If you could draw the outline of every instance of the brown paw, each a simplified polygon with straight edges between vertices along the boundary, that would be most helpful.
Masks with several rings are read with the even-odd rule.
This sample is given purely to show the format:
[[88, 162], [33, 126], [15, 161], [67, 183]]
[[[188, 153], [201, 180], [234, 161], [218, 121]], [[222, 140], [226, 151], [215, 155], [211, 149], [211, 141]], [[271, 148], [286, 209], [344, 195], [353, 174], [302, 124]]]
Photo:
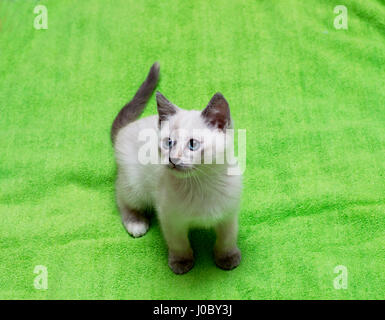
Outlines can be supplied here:
[[225, 270], [231, 270], [237, 267], [239, 264], [241, 260], [241, 254], [240, 250], [238, 248], [222, 253], [215, 253], [215, 262], [218, 267]]
[[169, 256], [169, 263], [168, 261], [169, 266], [175, 274], [182, 274], [186, 273], [191, 270], [194, 264], [194, 259], [189, 257], [181, 257]]

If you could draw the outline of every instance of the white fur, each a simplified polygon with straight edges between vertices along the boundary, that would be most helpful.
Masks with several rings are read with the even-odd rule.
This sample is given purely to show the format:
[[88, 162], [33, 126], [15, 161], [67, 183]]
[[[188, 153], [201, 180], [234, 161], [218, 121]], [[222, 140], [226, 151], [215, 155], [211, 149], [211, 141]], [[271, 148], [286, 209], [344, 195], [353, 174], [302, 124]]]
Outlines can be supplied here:
[[[228, 175], [229, 163], [215, 164], [216, 159], [223, 157], [226, 149], [225, 134], [218, 129], [208, 128], [199, 111], [188, 111], [180, 109], [168, 119], [169, 126], [163, 126], [159, 131], [157, 115], [143, 118], [127, 125], [118, 132], [115, 143], [115, 152], [118, 168], [118, 175], [116, 183], [116, 190], [117, 202], [123, 217], [123, 222], [128, 232], [135, 237], [143, 235], [148, 230], [148, 221], [144, 219], [130, 221], [126, 219], [127, 208], [140, 212], [148, 208], [155, 208], [164, 236], [169, 248], [169, 264], [176, 274], [187, 272], [193, 264], [184, 265], [178, 262], [192, 259], [192, 251], [187, 237], [189, 229], [193, 227], [214, 227], [217, 234], [217, 241], [214, 249], [217, 263], [225, 268], [232, 268], [239, 264], [240, 256], [236, 243], [238, 227], [238, 212], [242, 186], [241, 175]], [[138, 159], [138, 155], [144, 142], [140, 142], [139, 135], [145, 129], [152, 129], [158, 135], [154, 147], [158, 153], [158, 146], [161, 154], [168, 160], [169, 152], [171, 157], [180, 159], [190, 170], [182, 172], [169, 168], [167, 164], [141, 164]], [[193, 137], [200, 142], [200, 149], [192, 152], [188, 147], [188, 141]], [[169, 137], [176, 141], [176, 145], [170, 150], [164, 148], [163, 139]], [[200, 157], [203, 148], [204, 155], [212, 157], [214, 164], [205, 164]], [[206, 131], [196, 133], [196, 128]], [[234, 159], [230, 159], [230, 163], [234, 163]]]
[[147, 231], [149, 227], [149, 226], [148, 222], [141, 222], [143, 221], [136, 222], [132, 222], [128, 221], [123, 223], [128, 232], [134, 237], [140, 237], [144, 235]]
[[[192, 226], [209, 227], [228, 215], [235, 214], [238, 210], [241, 188], [241, 176], [227, 175], [228, 165], [204, 164], [200, 165], [193, 177], [188, 177], [182, 173], [175, 173], [164, 164], [155, 164], [141, 165], [138, 160], [138, 152], [143, 143], [138, 142], [138, 133], [144, 129], [152, 129], [158, 132], [158, 116], [150, 116], [136, 121], [121, 129], [117, 136], [115, 144], [115, 151], [118, 167], [118, 176], [116, 187], [118, 201], [128, 206], [139, 210], [151, 207], [155, 208], [161, 221], [166, 217], [179, 220]], [[191, 132], [196, 129], [208, 129], [198, 111], [191, 111], [179, 110], [177, 114], [169, 119], [169, 126], [171, 133], [177, 127]], [[220, 135], [224, 135], [219, 130], [209, 129], [213, 139]], [[206, 145], [203, 141], [203, 146], [207, 152], [212, 152], [212, 144]], [[178, 141], [176, 148], [171, 152], [178, 152], [183, 145]], [[167, 135], [169, 131], [160, 133], [161, 139]], [[184, 137], [187, 142], [191, 137]], [[223, 144], [220, 151], [224, 152]], [[187, 150], [191, 153], [195, 152]]]

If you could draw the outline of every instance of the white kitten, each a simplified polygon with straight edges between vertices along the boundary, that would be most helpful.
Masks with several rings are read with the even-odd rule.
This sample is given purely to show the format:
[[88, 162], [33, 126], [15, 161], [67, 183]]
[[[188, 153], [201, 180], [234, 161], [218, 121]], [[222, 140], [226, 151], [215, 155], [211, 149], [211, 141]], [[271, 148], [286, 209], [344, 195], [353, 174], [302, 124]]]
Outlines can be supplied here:
[[[158, 114], [137, 120], [156, 86], [159, 75], [159, 63], [154, 63], [145, 81], [141, 86], [132, 100], [119, 112], [112, 126], [111, 136], [114, 143], [118, 172], [116, 184], [116, 198], [124, 226], [132, 236], [139, 237], [145, 234], [149, 227], [149, 221], [144, 213], [149, 209], [155, 209], [169, 250], [169, 266], [177, 274], [188, 272], [193, 266], [193, 253], [188, 240], [188, 230], [193, 227], [214, 227], [217, 237], [214, 250], [215, 261], [219, 267], [229, 270], [238, 266], [241, 256], [237, 244], [239, 202], [242, 188], [241, 175], [229, 175], [229, 168], [237, 167], [236, 159], [227, 154], [229, 140], [226, 134], [232, 126], [228, 103], [220, 93], [215, 94], [203, 111], [187, 111], [179, 108], [170, 102], [160, 93], [156, 94]], [[152, 159], [161, 158], [156, 162], [145, 164], [141, 156], [146, 143], [152, 153]], [[145, 142], [140, 135], [145, 132], [154, 132], [153, 139]]]

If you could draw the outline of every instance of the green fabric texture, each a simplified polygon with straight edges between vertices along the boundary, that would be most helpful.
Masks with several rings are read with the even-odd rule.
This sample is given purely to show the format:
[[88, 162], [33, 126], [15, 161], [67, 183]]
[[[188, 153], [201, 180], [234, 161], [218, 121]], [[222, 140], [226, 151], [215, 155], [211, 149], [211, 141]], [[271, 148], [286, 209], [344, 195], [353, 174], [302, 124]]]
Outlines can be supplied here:
[[[344, 1], [348, 11], [348, 29], [335, 29], [333, 8], [340, 3], [333, 1], [218, 1], [163, 1], [111, 0], [21, 1], [1, 0], [0, 9], [0, 299], [355, 299], [385, 299], [385, 74], [385, 4], [381, 1]], [[158, 90], [174, 103], [185, 109], [203, 109], [215, 92], [221, 92], [228, 99], [236, 128], [247, 130], [247, 159], [240, 217], [239, 246], [243, 255], [241, 265], [232, 271], [219, 270], [213, 262], [212, 249], [215, 237], [210, 230], [194, 230], [190, 236], [196, 259], [194, 268], [183, 276], [174, 275], [167, 265], [167, 250], [155, 217], [146, 236], [135, 240], [122, 227], [114, 198], [115, 165], [109, 132], [113, 118], [136, 91], [154, 61], [160, 61], [161, 77]], [[48, 12], [48, 30], [35, 30], [33, 8], [38, 4], [46, 5]], [[48, 290], [39, 290], [34, 287], [36, 265], [46, 266], [48, 271]], [[339, 290], [334, 287], [335, 266], [346, 266], [348, 273], [348, 288]], [[144, 116], [156, 113], [154, 95], [148, 103]]]

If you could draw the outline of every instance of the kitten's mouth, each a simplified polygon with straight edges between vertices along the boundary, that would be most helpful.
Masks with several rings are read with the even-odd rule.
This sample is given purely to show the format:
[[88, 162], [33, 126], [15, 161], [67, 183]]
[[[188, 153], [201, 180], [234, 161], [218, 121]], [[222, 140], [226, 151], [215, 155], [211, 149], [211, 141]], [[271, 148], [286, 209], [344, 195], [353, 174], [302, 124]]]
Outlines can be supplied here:
[[169, 163], [168, 166], [169, 169], [174, 170], [178, 172], [185, 172], [189, 171], [193, 169], [193, 167], [185, 165], [175, 164], [173, 163]]

